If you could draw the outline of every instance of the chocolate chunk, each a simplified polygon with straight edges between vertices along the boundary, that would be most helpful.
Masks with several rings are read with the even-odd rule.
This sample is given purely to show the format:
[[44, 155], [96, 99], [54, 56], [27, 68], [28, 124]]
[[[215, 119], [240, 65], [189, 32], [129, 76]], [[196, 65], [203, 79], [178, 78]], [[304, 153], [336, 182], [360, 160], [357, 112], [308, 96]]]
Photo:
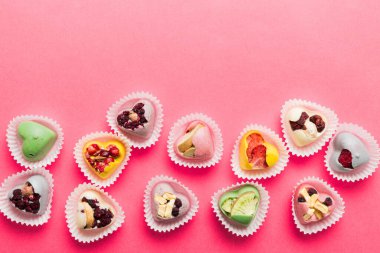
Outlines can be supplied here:
[[307, 113], [306, 112], [302, 112], [301, 116], [300, 117], [297, 121], [289, 121], [291, 128], [293, 131], [300, 130], [298, 129], [306, 130], [305, 122], [309, 117]]
[[323, 131], [325, 128], [325, 123], [322, 118], [322, 117], [318, 115], [314, 115], [310, 117], [310, 121], [316, 125], [317, 130], [319, 133]]

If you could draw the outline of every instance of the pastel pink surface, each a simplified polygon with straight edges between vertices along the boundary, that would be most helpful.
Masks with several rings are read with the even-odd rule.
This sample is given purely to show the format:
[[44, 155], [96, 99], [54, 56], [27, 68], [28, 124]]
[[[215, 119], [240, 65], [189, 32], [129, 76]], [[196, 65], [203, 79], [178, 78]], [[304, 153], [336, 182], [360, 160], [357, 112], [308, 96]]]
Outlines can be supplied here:
[[[15, 116], [23, 114], [42, 114], [57, 120], [65, 131], [64, 149], [55, 163], [48, 167], [54, 175], [55, 187], [51, 220], [43, 227], [31, 228], [15, 224], [0, 216], [1, 251], [21, 251], [20, 242], [27, 242], [29, 252], [78, 251], [105, 252], [109, 251], [158, 252], [173, 249], [183, 252], [224, 252], [254, 250], [269, 252], [297, 252], [307, 247], [308, 251], [319, 252], [321, 247], [328, 251], [363, 252], [376, 252], [380, 246], [378, 211], [380, 204], [372, 199], [380, 199], [380, 177], [378, 172], [368, 179], [357, 183], [343, 183], [332, 178], [324, 167], [323, 158], [326, 148], [309, 158], [297, 158], [292, 156], [286, 169], [273, 179], [261, 180], [272, 198], [267, 218], [258, 232], [247, 238], [237, 238], [224, 229], [213, 214], [209, 200], [216, 190], [239, 181], [230, 168], [230, 157], [234, 142], [242, 128], [249, 123], [264, 124], [280, 133], [280, 106], [289, 98], [299, 98], [314, 101], [335, 110], [341, 121], [358, 123], [380, 140], [380, 130], [376, 117], [380, 109], [380, 2], [375, 0], [325, 1], [230, 1], [226, 0], [214, 1], [98, 1], [0, 1], [0, 132], [3, 136], [0, 140], [1, 181], [22, 169], [12, 158], [6, 146], [5, 135], [7, 124]], [[129, 92], [141, 90], [151, 92], [160, 99], [164, 107], [164, 126], [161, 137], [155, 146], [146, 150], [134, 150], [129, 164], [116, 183], [106, 190], [122, 205], [126, 214], [125, 224], [111, 236], [93, 244], [84, 246], [71, 238], [65, 222], [64, 207], [68, 195], [79, 184], [87, 181], [76, 165], [72, 153], [74, 145], [81, 136], [96, 131], [109, 130], [105, 119], [106, 111], [111, 104]], [[166, 141], [171, 126], [178, 118], [192, 112], [202, 112], [212, 117], [219, 124], [224, 136], [224, 155], [218, 166], [200, 170], [175, 166], [167, 156]], [[151, 176], [165, 174], [175, 177], [194, 191], [200, 202], [200, 208], [194, 220], [174, 232], [159, 235], [145, 225], [142, 199], [145, 187]], [[327, 181], [341, 194], [346, 203], [346, 212], [342, 219], [331, 228], [314, 235], [301, 235], [293, 222], [291, 214], [291, 194], [296, 183], [305, 176], [317, 176]]]

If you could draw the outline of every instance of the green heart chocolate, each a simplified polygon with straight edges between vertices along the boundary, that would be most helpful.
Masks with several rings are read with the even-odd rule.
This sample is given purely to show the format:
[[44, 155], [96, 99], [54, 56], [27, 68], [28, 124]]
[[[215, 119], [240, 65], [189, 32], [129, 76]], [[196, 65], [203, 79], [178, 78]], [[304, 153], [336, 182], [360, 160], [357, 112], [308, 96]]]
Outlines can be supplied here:
[[50, 150], [54, 144], [57, 138], [57, 133], [45, 126], [36, 122], [32, 121], [25, 121], [20, 123], [18, 127], [18, 135], [23, 139], [22, 150], [23, 154], [27, 160], [32, 161], [38, 161], [43, 159]]
[[223, 214], [228, 218], [236, 222], [245, 226], [249, 225], [252, 220], [255, 217], [260, 200], [260, 196], [259, 192], [255, 186], [247, 184], [234, 190], [229, 191], [225, 193], [220, 197], [219, 202], [219, 207]]

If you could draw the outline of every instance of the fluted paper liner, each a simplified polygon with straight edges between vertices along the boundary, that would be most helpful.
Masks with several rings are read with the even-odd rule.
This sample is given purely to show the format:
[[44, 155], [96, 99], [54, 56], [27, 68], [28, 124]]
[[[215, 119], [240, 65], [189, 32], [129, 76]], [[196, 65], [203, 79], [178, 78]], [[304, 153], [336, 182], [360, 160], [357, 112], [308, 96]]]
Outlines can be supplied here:
[[[163, 108], [158, 98], [147, 92], [134, 92], [117, 101], [108, 109], [106, 117], [108, 124], [112, 130], [114, 132], [121, 136], [125, 137], [131, 145], [131, 146], [135, 148], [144, 149], [149, 147], [155, 144], [160, 136], [163, 124]], [[124, 132], [118, 127], [117, 121], [117, 117], [121, 106], [129, 101], [135, 99], [145, 99], [150, 101], [155, 107], [155, 118], [154, 127], [152, 133], [150, 137], [146, 139], [140, 138]]]
[[[365, 179], [371, 176], [375, 171], [379, 164], [380, 158], [380, 151], [379, 146], [377, 142], [373, 136], [367, 131], [361, 127], [357, 125], [350, 123], [341, 123], [338, 128], [336, 134], [334, 138], [330, 143], [326, 152], [325, 159], [325, 165], [330, 174], [335, 178], [342, 181], [353, 182]], [[333, 141], [337, 135], [342, 132], [348, 132], [353, 134], [363, 141], [368, 150], [370, 159], [367, 163], [360, 166], [348, 172], [340, 172], [336, 171], [330, 167], [330, 158], [333, 153], [334, 149], [333, 145]]]
[[[146, 187], [144, 197], [144, 206], [145, 220], [148, 226], [153, 230], [159, 232], [168, 232], [174, 230], [187, 223], [193, 218], [198, 210], [199, 206], [199, 202], [197, 198], [193, 192], [188, 188], [184, 185], [175, 179], [171, 177], [163, 175], [158, 175], [151, 179]], [[189, 198], [190, 204], [190, 208], [187, 213], [176, 221], [170, 222], [160, 222], [155, 220], [153, 216], [152, 211], [151, 195], [155, 185], [162, 182], [166, 182], [179, 185], [187, 192], [180, 192], [185, 195]]]
[[[172, 161], [176, 164], [186, 167], [193, 168], [204, 168], [213, 166], [219, 162], [223, 153], [223, 142], [221, 130], [217, 124], [213, 119], [206, 115], [201, 113], [192, 113], [187, 115], [180, 118], [172, 127], [169, 134], [167, 147], [169, 156]], [[211, 130], [213, 136], [214, 144], [214, 154], [211, 159], [198, 161], [196, 160], [182, 158], [175, 153], [174, 144], [184, 128], [191, 122], [197, 120], [205, 122]]]
[[[343, 199], [335, 189], [327, 183], [321, 179], [316, 177], [310, 176], [312, 177], [307, 177], [301, 180], [294, 188], [291, 201], [293, 218], [295, 223], [297, 227], [302, 233], [307, 234], [314, 234], [324, 230], [332, 226], [341, 219], [344, 213], [345, 205]], [[324, 185], [328, 191], [327, 193], [335, 200], [335, 208], [329, 216], [319, 221], [314, 223], [310, 223], [305, 225], [300, 223], [295, 213], [294, 201], [296, 190], [302, 183], [307, 183], [313, 185], [313, 183], [319, 183]]]
[[[234, 174], [240, 178], [247, 179], [254, 179], [252, 180], [269, 178], [275, 176], [279, 174], [283, 171], [287, 164], [289, 160], [289, 154], [284, 144], [279, 136], [275, 132], [268, 128], [264, 126], [255, 124], [251, 124], [246, 126], [240, 134], [235, 143], [231, 159], [231, 164]], [[255, 130], [259, 131], [262, 135], [265, 141], [275, 145], [279, 153], [279, 159], [273, 167], [260, 170], [244, 170], [240, 168], [239, 155], [239, 150], [240, 142], [244, 135], [251, 130]]]
[[[286, 101], [282, 107], [281, 114], [281, 122], [282, 130], [285, 140], [286, 145], [291, 153], [297, 156], [306, 157], [310, 156], [316, 153], [326, 144], [336, 131], [338, 124], [338, 118], [334, 111], [328, 108], [313, 102], [297, 99], [293, 99]], [[290, 109], [296, 107], [305, 107], [313, 111], [318, 111], [322, 113], [326, 117], [327, 121], [326, 128], [324, 134], [319, 137], [316, 141], [306, 146], [302, 147], [296, 146], [288, 132], [292, 131], [288, 123], [289, 122], [285, 122], [286, 114]]]
[[[10, 176], [4, 180], [0, 189], [0, 211], [10, 220], [17, 223], [28, 226], [39, 226], [47, 223], [51, 215], [51, 210], [53, 193], [54, 181], [52, 176], [49, 171], [44, 168], [33, 168], [14, 174]], [[23, 211], [17, 209], [14, 205], [9, 199], [8, 193], [14, 188], [19, 185], [24, 184], [32, 175], [41, 175], [47, 180], [49, 187], [49, 191], [48, 204], [45, 212], [39, 215], [35, 214], [27, 213]]]
[[[115, 199], [102, 189], [91, 184], [81, 184], [71, 193], [66, 202], [65, 210], [66, 218], [66, 222], [70, 232], [73, 238], [78, 241], [84, 243], [89, 243], [94, 242], [103, 238], [111, 234], [117, 230], [123, 223], [125, 218], [124, 212], [121, 207]], [[77, 212], [80, 195], [87, 190], [97, 191], [106, 202], [114, 207], [115, 213], [112, 223], [107, 226], [102, 228], [92, 229], [87, 230], [78, 228], [77, 223]]]
[[[60, 126], [56, 121], [44, 116], [34, 115], [21, 115], [23, 116], [18, 116], [12, 119], [8, 125], [6, 137], [9, 149], [12, 155], [18, 164], [26, 168], [40, 168], [45, 167], [53, 163], [57, 158], [62, 148], [64, 140], [63, 130]], [[34, 161], [28, 161], [24, 156], [22, 152], [22, 145], [23, 141], [18, 135], [18, 125], [24, 121], [33, 121], [41, 124], [55, 131], [57, 135], [57, 138], [54, 144], [50, 150], [42, 160], [33, 162]]]
[[[261, 184], [255, 182], [247, 181], [241, 183], [237, 183], [231, 186], [221, 189], [214, 193], [211, 200], [211, 204], [214, 212], [219, 220], [226, 229], [234, 235], [243, 237], [252, 235], [260, 228], [264, 221], [266, 217], [269, 207], [270, 197], [267, 191]], [[256, 215], [249, 225], [245, 226], [235, 223], [223, 214], [219, 207], [219, 200], [222, 195], [227, 192], [233, 190], [237, 189], [242, 186], [248, 184], [253, 185], [259, 192], [260, 196], [260, 200]]]
[[[83, 136], [76, 144], [74, 150], [74, 155], [76, 162], [83, 173], [92, 183], [100, 187], [107, 187], [111, 185], [115, 182], [122, 172], [122, 171], [127, 164], [130, 158], [131, 153], [131, 149], [128, 143], [127, 139], [122, 136], [118, 136], [118, 135], [106, 132], [96, 132]], [[87, 164], [83, 156], [82, 150], [84, 146], [87, 142], [96, 140], [104, 142], [105, 141], [114, 140], [114, 139], [118, 140], [125, 146], [126, 150], [125, 158], [122, 162], [109, 178], [105, 179], [100, 178], [96, 174]]]

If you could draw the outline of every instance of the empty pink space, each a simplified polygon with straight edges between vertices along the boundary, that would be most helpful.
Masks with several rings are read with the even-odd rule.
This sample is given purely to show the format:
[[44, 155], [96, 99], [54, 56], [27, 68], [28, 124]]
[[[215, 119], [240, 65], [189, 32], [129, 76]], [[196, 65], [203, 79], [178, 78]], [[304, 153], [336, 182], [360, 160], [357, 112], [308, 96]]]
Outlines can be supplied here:
[[[270, 208], [264, 224], [255, 234], [247, 238], [239, 238], [226, 231], [212, 212], [210, 201], [213, 193], [219, 189], [242, 181], [233, 174], [230, 164], [232, 148], [240, 132], [247, 124], [254, 123], [265, 125], [280, 134], [280, 110], [283, 103], [292, 97], [314, 101], [331, 108], [337, 113], [340, 121], [359, 124], [380, 140], [379, 116], [380, 104], [380, 2], [376, 0], [323, 1], [225, 1], [121, 1], [9, 1], [1, 0], [0, 7], [0, 180], [22, 170], [11, 157], [5, 139], [8, 122], [17, 115], [30, 114], [46, 115], [58, 121], [64, 130], [65, 138], [64, 146], [57, 161], [49, 167], [55, 181], [52, 216], [48, 223], [38, 228], [18, 225], [0, 216], [1, 252], [8, 252], [199, 252], [280, 252], [342, 252], [376, 252], [380, 246], [378, 210], [380, 176], [378, 171], [368, 179], [355, 183], [343, 183], [332, 178], [324, 167], [323, 159], [326, 148], [309, 158], [298, 158], [291, 156], [289, 164], [281, 174], [273, 178], [259, 181], [270, 193]], [[133, 150], [130, 162], [114, 185], [105, 189], [121, 204], [126, 214], [125, 224], [109, 237], [92, 244], [80, 244], [71, 237], [65, 221], [64, 208], [67, 197], [79, 183], [88, 182], [74, 161], [73, 148], [79, 137], [95, 131], [109, 131], [106, 121], [106, 111], [113, 102], [133, 91], [149, 91], [160, 99], [164, 108], [164, 126], [157, 145], [145, 150]], [[176, 166], [167, 155], [166, 144], [170, 128], [179, 117], [192, 112], [201, 112], [212, 117], [219, 125], [223, 133], [224, 151], [220, 164], [206, 169], [192, 169]], [[150, 178], [161, 173], [176, 178], [195, 192], [200, 202], [199, 211], [192, 221], [174, 232], [162, 234], [151, 231], [144, 222], [143, 203], [143, 192]], [[297, 230], [291, 215], [291, 193], [297, 182], [305, 176], [318, 176], [332, 185], [342, 196], [346, 203], [346, 211], [342, 219], [331, 228], [314, 235], [305, 236]]]

